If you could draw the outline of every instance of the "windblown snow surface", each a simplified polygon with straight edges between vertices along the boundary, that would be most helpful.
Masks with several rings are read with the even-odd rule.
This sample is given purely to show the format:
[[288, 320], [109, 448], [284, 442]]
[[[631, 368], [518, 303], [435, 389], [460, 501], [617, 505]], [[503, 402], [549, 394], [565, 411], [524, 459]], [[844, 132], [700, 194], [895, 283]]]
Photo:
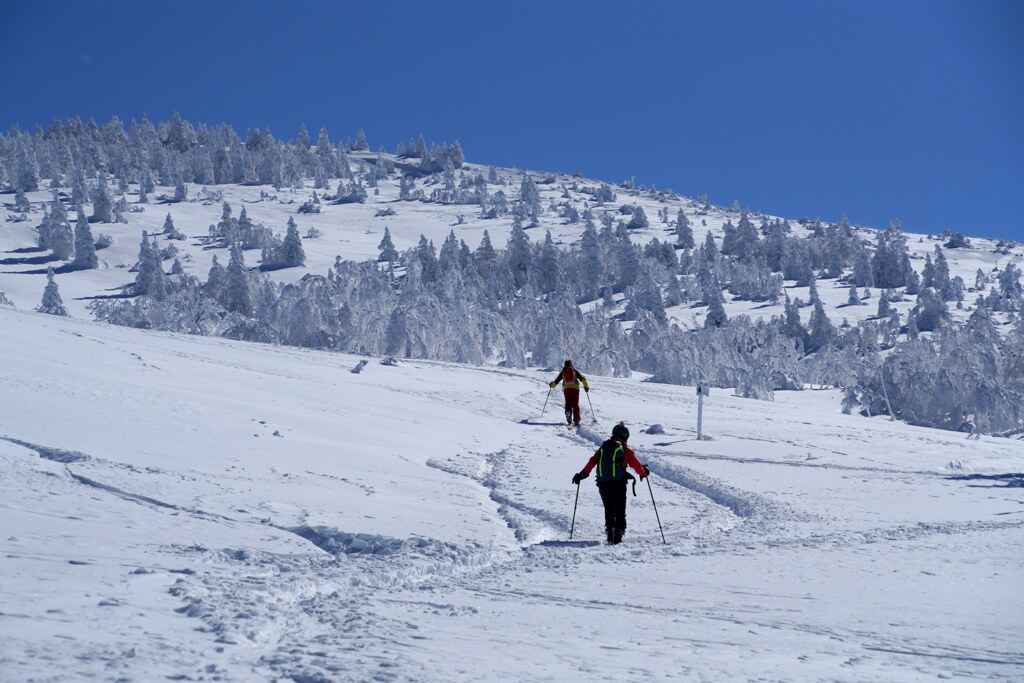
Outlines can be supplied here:
[[[824, 680], [895, 681], [936, 679], [1017, 680], [1024, 678], [1023, 610], [1024, 442], [933, 430], [841, 414], [834, 391], [778, 392], [775, 402], [750, 401], [713, 391], [703, 409], [709, 441], [695, 441], [695, 389], [596, 377], [579, 433], [565, 430], [554, 393], [542, 416], [549, 373], [404, 360], [392, 365], [348, 355], [141, 331], [0, 307], [0, 677], [5, 681], [129, 680], [462, 681]], [[580, 486], [573, 541], [568, 541], [576, 489], [569, 480], [619, 419], [631, 426], [631, 443], [653, 474], [629, 499], [629, 530], [622, 546], [595, 545], [604, 534], [600, 503], [591, 478]], [[651, 493], [668, 542], [662, 544]]]

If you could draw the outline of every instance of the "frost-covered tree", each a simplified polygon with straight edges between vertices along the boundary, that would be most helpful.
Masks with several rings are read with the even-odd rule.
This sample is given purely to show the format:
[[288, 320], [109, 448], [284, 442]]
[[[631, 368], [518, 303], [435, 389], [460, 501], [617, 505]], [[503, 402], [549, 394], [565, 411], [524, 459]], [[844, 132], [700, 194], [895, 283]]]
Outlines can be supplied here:
[[676, 245], [681, 248], [686, 249], [692, 249], [695, 245], [693, 233], [690, 223], [683, 210], [680, 208], [677, 213], [675, 228], [676, 238]]
[[741, 213], [739, 221], [736, 227], [734, 253], [741, 262], [750, 263], [759, 260], [762, 255], [762, 245], [756, 229], [750, 219], [748, 211], [744, 209]]
[[839, 335], [824, 310], [823, 303], [819, 299], [814, 302], [813, 309], [808, 326], [808, 337], [805, 348], [808, 353], [813, 352], [834, 343]]
[[47, 283], [45, 287], [40, 306], [36, 310], [39, 312], [54, 315], [68, 317], [69, 313], [63, 304], [55, 278], [53, 269], [49, 268], [47, 274]]
[[561, 275], [558, 260], [558, 254], [549, 231], [547, 231], [541, 250], [538, 269], [538, 276], [540, 291], [544, 293], [551, 293], [561, 289]]
[[860, 298], [859, 298], [856, 285], [851, 284], [849, 290], [847, 305], [850, 306], [857, 306], [864, 305]]
[[355, 152], [362, 152], [369, 151], [369, 146], [364, 131], [361, 127], [357, 134], [356, 140], [350, 149]]
[[521, 225], [517, 227], [514, 226], [505, 249], [506, 263], [512, 275], [515, 288], [521, 288], [528, 282], [533, 259], [531, 245], [529, 239]]
[[280, 247], [280, 259], [281, 264], [287, 267], [305, 266], [305, 255], [298, 229], [292, 217], [289, 217], [285, 236]]
[[384, 236], [378, 246], [379, 253], [378, 262], [385, 262], [392, 263], [398, 260], [398, 253], [393, 243], [388, 226], [385, 226]]
[[999, 290], [1000, 296], [1005, 303], [1001, 308], [1003, 310], [1016, 310], [1020, 311], [1024, 306], [1024, 288], [1021, 281], [1022, 276], [1021, 271], [1014, 262], [1011, 261], [1006, 265], [998, 276]]
[[948, 322], [950, 316], [946, 305], [935, 289], [930, 286], [922, 290], [918, 296], [917, 302], [912, 312], [918, 331], [932, 331]]
[[876, 317], [881, 318], [888, 318], [891, 314], [892, 309], [891, 308], [889, 298], [889, 290], [885, 290], [879, 299]]
[[[49, 224], [50, 247], [54, 256], [61, 260], [71, 259], [74, 254], [74, 235], [63, 206], [60, 201], [55, 201], [52, 205]], [[84, 215], [84, 210], [80, 205], [77, 209], [79, 215]]]
[[893, 288], [906, 285], [907, 268], [909, 264], [906, 242], [899, 220], [893, 220], [887, 230], [878, 232], [875, 251], [872, 261], [873, 275], [875, 286], [886, 288]]
[[853, 270], [850, 278], [850, 282], [859, 287], [871, 287], [875, 286], [874, 279], [874, 272], [871, 261], [871, 257], [868, 251], [863, 245], [857, 244], [854, 251], [853, 262]]
[[638, 206], [634, 206], [632, 216], [626, 227], [631, 230], [643, 229], [649, 227], [649, 221], [642, 207]]
[[96, 187], [92, 195], [93, 207], [93, 214], [89, 221], [93, 222], [109, 223], [113, 222], [112, 209], [113, 207], [107, 186], [106, 180], [101, 176], [97, 181]]
[[808, 334], [801, 322], [800, 317], [799, 308], [796, 302], [791, 301], [788, 294], [785, 299], [782, 327], [783, 334], [789, 338], [799, 341], [801, 350], [806, 347], [808, 340]]
[[163, 299], [167, 293], [167, 285], [162, 265], [162, 259], [159, 249], [155, 244], [151, 243], [147, 232], [143, 230], [140, 245], [136, 278], [131, 292], [136, 295], [147, 295], [158, 300]]
[[94, 240], [84, 211], [79, 210], [74, 232], [75, 255], [71, 265], [77, 269], [93, 269], [98, 267], [98, 259], [96, 253]]
[[162, 233], [167, 239], [178, 240], [183, 240], [187, 237], [175, 227], [171, 214], [167, 213], [163, 226]]
[[519, 200], [517, 207], [516, 215], [521, 219], [529, 218], [531, 222], [531, 227], [537, 224], [542, 210], [539, 190], [535, 182], [529, 173], [524, 173], [521, 182]]
[[231, 246], [229, 264], [226, 270], [224, 286], [221, 296], [221, 303], [226, 310], [248, 316], [253, 313], [253, 298], [243, 254], [241, 248], [236, 244]]

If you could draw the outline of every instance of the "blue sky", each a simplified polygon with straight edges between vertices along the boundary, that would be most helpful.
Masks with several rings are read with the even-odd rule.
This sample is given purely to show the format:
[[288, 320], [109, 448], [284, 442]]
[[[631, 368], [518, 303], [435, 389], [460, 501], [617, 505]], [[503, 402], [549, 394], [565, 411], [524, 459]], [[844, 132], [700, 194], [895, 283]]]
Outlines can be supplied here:
[[1024, 240], [1024, 228], [1015, 206], [1024, 188], [1024, 1], [713, 2], [360, 2], [43, 2], [7, 4], [0, 27], [0, 59], [6, 68], [0, 95], [0, 126], [43, 124], [68, 116], [166, 119], [176, 109], [189, 120], [265, 128], [289, 140], [303, 121], [312, 132], [325, 125], [336, 142], [364, 127], [371, 145], [393, 146], [420, 133], [437, 141], [460, 139], [470, 161], [572, 172], [615, 182], [631, 177], [692, 196], [705, 191], [713, 201], [796, 218], [807, 215], [834, 221], [843, 211], [856, 223], [879, 228], [898, 217], [909, 231], [938, 232], [947, 228], [968, 234]]

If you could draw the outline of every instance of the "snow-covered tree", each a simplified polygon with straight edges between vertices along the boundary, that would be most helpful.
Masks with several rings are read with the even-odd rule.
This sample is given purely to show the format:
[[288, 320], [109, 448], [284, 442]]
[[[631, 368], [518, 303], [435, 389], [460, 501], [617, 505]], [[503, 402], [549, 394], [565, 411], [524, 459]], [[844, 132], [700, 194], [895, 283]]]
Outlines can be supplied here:
[[693, 233], [690, 223], [683, 210], [679, 209], [677, 213], [675, 229], [676, 237], [676, 245], [681, 248], [686, 249], [692, 249], [695, 245]]
[[96, 253], [94, 240], [84, 211], [79, 210], [74, 232], [74, 241], [75, 255], [71, 265], [77, 269], [93, 269], [98, 267], [98, 259]]
[[808, 326], [808, 338], [804, 348], [810, 353], [831, 344], [836, 340], [838, 333], [825, 312], [822, 302], [819, 298], [814, 302], [813, 309]]
[[243, 254], [241, 248], [236, 244], [231, 246], [229, 264], [226, 270], [224, 286], [221, 296], [221, 304], [230, 312], [236, 312], [246, 316], [252, 315], [253, 309], [253, 298]]
[[377, 260], [380, 262], [385, 262], [392, 263], [398, 260], [398, 253], [392, 241], [389, 229], [386, 225], [384, 235], [378, 246], [380, 253]]
[[102, 176], [97, 180], [97, 184], [92, 196], [93, 206], [93, 215], [90, 219], [91, 222], [96, 222], [109, 223], [113, 222], [112, 209], [113, 207], [106, 181]]
[[292, 217], [289, 217], [287, 225], [286, 234], [281, 244], [279, 261], [283, 265], [287, 267], [305, 266], [305, 255], [298, 229]]
[[369, 146], [364, 131], [361, 127], [357, 134], [356, 140], [353, 144], [351, 149], [355, 152], [362, 152], [369, 151]]
[[147, 295], [158, 300], [163, 299], [167, 293], [167, 285], [162, 265], [162, 259], [158, 247], [151, 243], [147, 232], [143, 231], [140, 243], [136, 278], [131, 292], [137, 295]]
[[49, 268], [47, 274], [47, 284], [44, 289], [41, 304], [36, 310], [42, 313], [68, 317], [69, 313], [63, 304], [55, 278], [53, 269]]
[[894, 288], [906, 285], [907, 267], [909, 263], [905, 238], [899, 220], [893, 220], [887, 230], [878, 232], [875, 251], [872, 261], [873, 277], [875, 286], [886, 288]]
[[[61, 202], [57, 201], [52, 206], [49, 223], [50, 247], [54, 256], [61, 260], [71, 259], [74, 254], [74, 235]], [[85, 213], [80, 205], [77, 210], [80, 216]]]

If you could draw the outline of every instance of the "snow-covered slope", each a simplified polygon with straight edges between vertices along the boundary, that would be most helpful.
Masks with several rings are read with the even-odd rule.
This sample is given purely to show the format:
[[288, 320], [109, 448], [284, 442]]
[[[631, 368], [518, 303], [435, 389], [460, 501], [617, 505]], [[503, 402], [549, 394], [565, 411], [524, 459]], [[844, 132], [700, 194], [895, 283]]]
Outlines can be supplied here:
[[[925, 680], [941, 677], [1018, 681], [1024, 674], [1021, 550], [1024, 539], [1024, 442], [938, 431], [838, 414], [834, 391], [780, 392], [775, 402], [747, 401], [714, 390], [703, 411], [710, 441], [696, 442], [694, 388], [595, 377], [585, 429], [569, 434], [559, 424], [556, 395], [542, 415], [548, 373], [414, 361], [385, 365], [373, 359], [356, 375], [357, 356], [133, 330], [0, 307], [0, 678], [7, 680], [709, 680]], [[667, 541], [663, 544], [646, 485], [629, 499], [629, 531], [622, 546], [587, 546], [602, 535], [600, 503], [590, 479], [580, 487], [574, 542], [567, 541], [576, 490], [568, 480], [620, 418], [632, 428], [631, 444], [652, 469], [651, 486]], [[81, 291], [118, 284], [123, 271], [75, 273]], [[367, 254], [377, 237], [350, 235], [352, 252]]]
[[[313, 227], [323, 235], [316, 239], [303, 239], [306, 266], [273, 271], [271, 277], [278, 282], [294, 282], [309, 272], [324, 276], [337, 258], [358, 261], [375, 258], [386, 226], [399, 252], [415, 246], [423, 235], [439, 248], [450, 231], [474, 250], [487, 230], [496, 249], [504, 246], [511, 231], [512, 216], [481, 219], [478, 206], [399, 201], [399, 179], [380, 179], [377, 191], [370, 191], [365, 203], [335, 205], [324, 201], [319, 214], [296, 214], [297, 209], [314, 192], [312, 180], [305, 181], [306, 189], [275, 189], [270, 186], [217, 185], [206, 192], [190, 185], [188, 202], [136, 205], [143, 212], [125, 214], [128, 223], [93, 224], [93, 233], [111, 235], [114, 245], [99, 252], [100, 269], [66, 273], [57, 277], [63, 298], [73, 317], [88, 317], [89, 296], [109, 295], [136, 278], [127, 270], [137, 263], [142, 230], [152, 235], [161, 233], [167, 214], [188, 239], [181, 241], [161, 240], [162, 247], [172, 243], [180, 252], [184, 271], [205, 280], [215, 254], [226, 265], [227, 249], [209, 249], [196, 238], [207, 236], [209, 227], [220, 220], [223, 202], [231, 206], [236, 218], [243, 207], [252, 221], [283, 235], [289, 217], [294, 218], [303, 236]], [[625, 204], [643, 207], [650, 227], [630, 231], [632, 242], [643, 245], [654, 238], [674, 243], [674, 220], [680, 209], [689, 216], [696, 244], [701, 245], [709, 231], [720, 241], [726, 220], [738, 224], [740, 211], [714, 206], [705, 209], [692, 199], [650, 190], [614, 186], [618, 198], [601, 209], [614, 210]], [[36, 245], [35, 227], [41, 220], [43, 203], [51, 202], [51, 190], [26, 193], [35, 210], [23, 222], [5, 223], [0, 231], [0, 252], [6, 252], [0, 268], [0, 288], [20, 309], [37, 307], [45, 284], [45, 265], [34, 262], [40, 253], [18, 251]], [[597, 188], [601, 181], [562, 174], [496, 168], [499, 185], [488, 185], [493, 193], [500, 189], [514, 201], [524, 172], [536, 178], [543, 208], [568, 202], [582, 212], [594, 198], [581, 191], [566, 191], [566, 187]], [[1019, 248], [1007, 253], [996, 253], [994, 240], [972, 237], [972, 248], [946, 250], [951, 276], [960, 276], [972, 287], [977, 269], [987, 272], [1012, 262], [1024, 267], [1024, 255]], [[845, 319], [852, 324], [875, 315], [880, 289], [873, 289], [867, 306], [847, 307], [848, 285], [822, 280], [818, 291], [829, 315], [837, 325]], [[585, 226], [582, 221], [570, 224], [555, 211], [546, 210], [538, 217], [538, 226], [527, 230], [534, 242], [542, 241], [547, 230], [558, 246], [578, 242]], [[725, 307], [729, 316], [743, 314], [762, 319], [782, 314], [782, 304], [734, 300], [727, 296]], [[907, 232], [908, 246], [917, 271], [940, 240]], [[706, 311], [685, 305], [669, 309], [669, 316], [684, 327], [699, 327]], [[788, 296], [809, 301], [808, 288], [786, 283]], [[489, 174], [488, 166], [467, 163], [462, 170], [468, 177]], [[905, 317], [915, 301], [910, 299], [892, 304]], [[259, 251], [246, 252], [247, 266], [258, 266]], [[153, 195], [174, 195], [173, 187], [158, 187]], [[875, 231], [860, 229], [857, 235], [873, 242]], [[354, 160], [372, 160], [379, 155], [352, 153]], [[791, 218], [796, 236], [810, 232]], [[962, 321], [967, 313], [954, 312], [954, 317]], [[757, 225], [765, 215], [751, 214]], [[988, 289], [969, 294], [971, 301]], [[657, 218], [663, 211], [669, 222]], [[390, 208], [392, 215], [377, 215]], [[206, 199], [216, 192], [217, 200]]]

